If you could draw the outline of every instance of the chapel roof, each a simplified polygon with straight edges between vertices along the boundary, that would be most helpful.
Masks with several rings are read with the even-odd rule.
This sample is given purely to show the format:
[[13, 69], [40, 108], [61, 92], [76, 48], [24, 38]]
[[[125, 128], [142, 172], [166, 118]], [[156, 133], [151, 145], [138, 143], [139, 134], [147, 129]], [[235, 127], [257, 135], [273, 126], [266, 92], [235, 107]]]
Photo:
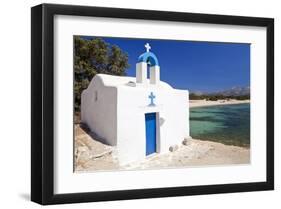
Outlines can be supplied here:
[[[134, 77], [123, 76], [119, 76], [103, 74], [99, 74], [95, 75], [94, 79], [100, 80], [103, 84], [105, 86], [111, 87], [126, 86], [134, 86], [129, 84], [137, 83], [136, 82], [136, 78]], [[159, 88], [168, 89], [172, 89], [172, 88], [168, 83], [161, 81], [160, 81], [158, 86]], [[149, 85], [149, 79], [147, 79], [147, 83], [148, 83], [147, 87], [151, 85]], [[155, 86], [156, 85], [152, 85], [150, 86]], [[138, 88], [138, 85], [137, 86]]]

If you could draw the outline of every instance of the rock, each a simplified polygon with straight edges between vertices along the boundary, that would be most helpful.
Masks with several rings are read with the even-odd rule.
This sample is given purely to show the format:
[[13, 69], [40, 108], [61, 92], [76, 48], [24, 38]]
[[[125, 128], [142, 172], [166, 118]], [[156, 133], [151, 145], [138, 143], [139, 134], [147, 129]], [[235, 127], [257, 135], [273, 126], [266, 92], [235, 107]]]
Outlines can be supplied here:
[[191, 139], [185, 138], [182, 143], [182, 144], [186, 146], [190, 145], [190, 140]]
[[178, 148], [178, 145], [173, 145], [175, 146], [170, 146], [169, 149], [170, 152], [176, 152], [174, 151], [178, 150], [179, 146]]

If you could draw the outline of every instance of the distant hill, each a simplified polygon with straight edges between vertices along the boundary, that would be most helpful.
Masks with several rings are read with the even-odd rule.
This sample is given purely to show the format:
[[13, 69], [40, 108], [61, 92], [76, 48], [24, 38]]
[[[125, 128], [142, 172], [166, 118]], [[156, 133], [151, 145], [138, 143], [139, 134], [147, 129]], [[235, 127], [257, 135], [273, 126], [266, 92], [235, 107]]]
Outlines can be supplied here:
[[209, 93], [205, 93], [198, 91], [194, 91], [190, 93], [190, 99], [193, 100], [200, 100], [204, 99], [214, 101], [216, 101], [220, 99], [229, 99], [246, 100], [250, 99], [250, 88], [249, 86], [247, 87], [233, 87], [230, 89], [219, 91]]
[[215, 92], [209, 94], [212, 95], [217, 95], [219, 94], [225, 96], [239, 96], [250, 95], [250, 87], [248, 86], [246, 87], [232, 87], [231, 89]]

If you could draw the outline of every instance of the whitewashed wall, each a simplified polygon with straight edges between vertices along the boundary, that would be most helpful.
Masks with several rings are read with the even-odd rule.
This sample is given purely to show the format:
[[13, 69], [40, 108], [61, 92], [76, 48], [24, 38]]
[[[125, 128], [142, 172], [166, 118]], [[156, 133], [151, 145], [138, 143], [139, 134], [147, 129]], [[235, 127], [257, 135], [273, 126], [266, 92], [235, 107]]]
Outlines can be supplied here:
[[[145, 113], [156, 112], [158, 121], [157, 124], [157, 130], [158, 132], [156, 141], [157, 145], [156, 146], [157, 152], [164, 153], [169, 151], [169, 147], [175, 145], [180, 145], [185, 137], [189, 137], [189, 130], [188, 91], [181, 90], [150, 88], [118, 87], [117, 127], [118, 131], [117, 136], [117, 145], [121, 164], [135, 161], [142, 160], [146, 157], [146, 147], [145, 124]], [[155, 101], [156, 107], [151, 107], [147, 105], [151, 102], [148, 97], [151, 91], [156, 95]]]
[[[113, 146], [117, 146], [118, 157], [120, 164], [126, 164], [131, 162], [143, 160], [146, 156], [146, 141], [145, 118], [145, 113], [155, 112], [157, 116], [156, 129], [156, 149], [158, 153], [164, 153], [169, 151], [169, 147], [181, 144], [185, 137], [189, 137], [189, 116], [188, 91], [182, 90], [175, 90], [167, 84], [162, 82], [157, 85], [137, 85], [135, 88], [127, 85], [120, 85], [116, 84], [116, 79], [122, 80], [127, 78], [117, 78], [113, 76], [103, 75], [95, 75], [87, 90], [83, 91], [81, 103], [81, 121], [89, 126], [88, 127], [100, 137], [102, 142]], [[150, 102], [149, 96], [151, 92], [157, 97], [153, 100], [156, 106], [148, 106]]]
[[116, 141], [117, 137], [117, 111], [116, 113], [117, 107], [117, 91], [116, 87], [105, 87], [101, 78], [98, 74], [93, 79], [88, 88], [82, 92], [81, 101], [81, 122], [87, 124], [89, 128], [101, 138], [104, 143], [114, 146], [118, 143]]

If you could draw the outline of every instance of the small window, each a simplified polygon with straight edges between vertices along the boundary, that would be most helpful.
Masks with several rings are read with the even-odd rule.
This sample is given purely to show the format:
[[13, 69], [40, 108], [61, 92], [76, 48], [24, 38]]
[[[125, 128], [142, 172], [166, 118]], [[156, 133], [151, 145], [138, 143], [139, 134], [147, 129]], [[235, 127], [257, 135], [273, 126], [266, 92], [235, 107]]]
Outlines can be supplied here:
[[98, 93], [99, 92], [95, 91], [95, 101], [99, 100], [98, 99]]

